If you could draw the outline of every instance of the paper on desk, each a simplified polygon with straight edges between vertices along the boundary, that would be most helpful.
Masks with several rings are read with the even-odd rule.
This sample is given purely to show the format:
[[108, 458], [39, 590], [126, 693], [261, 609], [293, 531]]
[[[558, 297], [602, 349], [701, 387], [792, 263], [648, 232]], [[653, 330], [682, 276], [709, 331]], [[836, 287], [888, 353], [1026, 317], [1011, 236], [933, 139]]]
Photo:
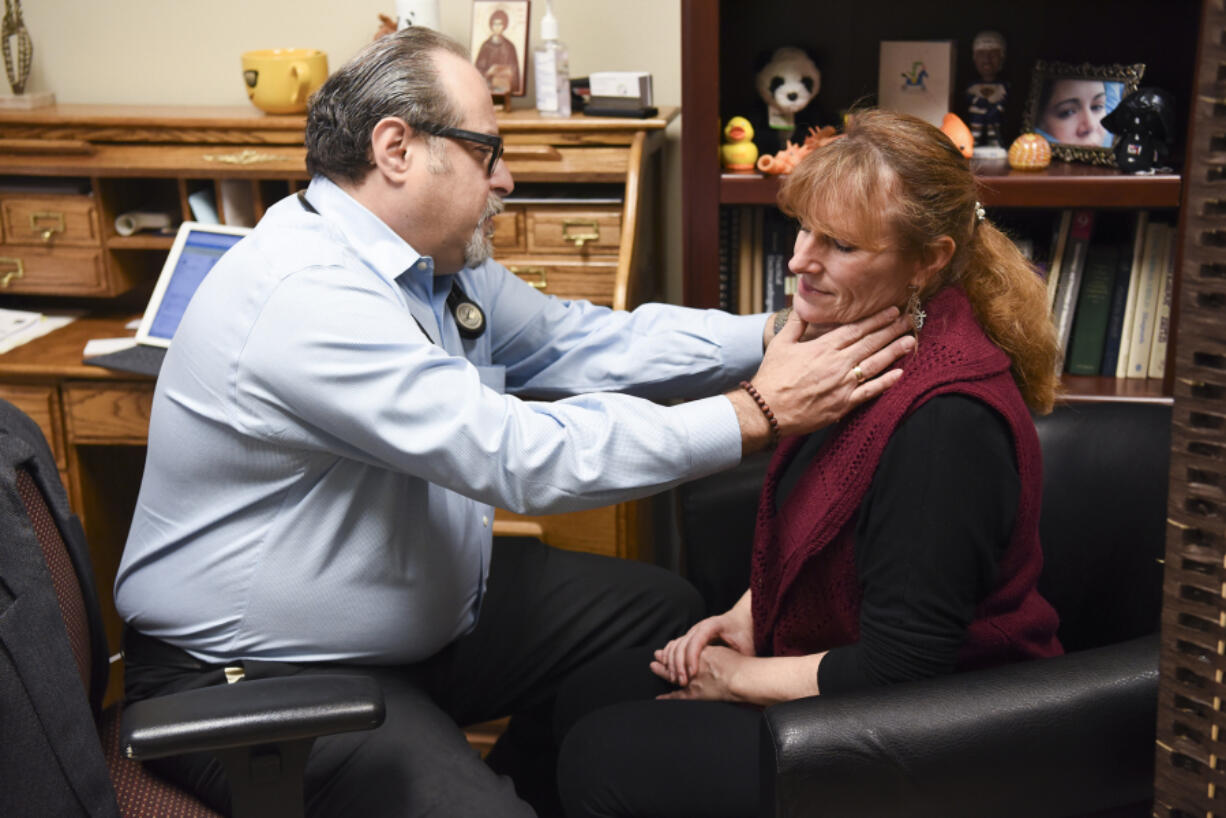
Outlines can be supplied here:
[[6, 339], [10, 336], [24, 331], [41, 319], [41, 313], [7, 309], [0, 309], [0, 339]]
[[0, 309], [0, 354], [51, 332], [72, 322], [77, 316], [76, 314], [48, 315], [32, 312]]
[[134, 347], [137, 343], [134, 337], [123, 337], [119, 338], [103, 338], [89, 339], [86, 344], [83, 355], [87, 357], [109, 354]]

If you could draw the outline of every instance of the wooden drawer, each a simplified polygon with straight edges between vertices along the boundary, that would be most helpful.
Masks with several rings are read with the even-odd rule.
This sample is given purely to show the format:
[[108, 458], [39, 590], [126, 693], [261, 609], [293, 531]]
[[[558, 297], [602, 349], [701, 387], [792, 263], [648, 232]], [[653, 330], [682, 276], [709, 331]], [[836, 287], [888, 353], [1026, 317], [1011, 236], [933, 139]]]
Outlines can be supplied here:
[[115, 294], [107, 279], [102, 251], [98, 249], [5, 245], [0, 247], [0, 293], [52, 295], [109, 296]]
[[52, 386], [40, 386], [0, 383], [0, 398], [11, 403], [34, 420], [40, 428], [52, 451], [58, 469], [62, 472], [67, 471], [67, 459], [60, 412], [58, 390]]
[[564, 259], [544, 257], [499, 260], [513, 273], [547, 294], [568, 300], [585, 299], [602, 306], [612, 306], [617, 267], [616, 261], [570, 262]]
[[148, 426], [153, 395], [153, 382], [100, 384], [82, 381], [65, 383], [63, 390], [64, 408], [68, 438], [74, 444], [123, 445], [144, 445], [147, 440]]
[[619, 247], [621, 228], [621, 208], [614, 206], [604, 207], [549, 208], [529, 208], [526, 212], [526, 251], [531, 252], [566, 253], [587, 255], [593, 253], [615, 253]]
[[3, 221], [4, 240], [6, 244], [43, 245], [54, 247], [101, 247], [97, 212], [92, 198], [88, 196], [44, 195], [19, 195], [0, 198], [0, 217]]
[[523, 251], [526, 245], [524, 233], [524, 214], [522, 210], [509, 210], [495, 216], [493, 221], [494, 231], [492, 239], [493, 245], [496, 251]]

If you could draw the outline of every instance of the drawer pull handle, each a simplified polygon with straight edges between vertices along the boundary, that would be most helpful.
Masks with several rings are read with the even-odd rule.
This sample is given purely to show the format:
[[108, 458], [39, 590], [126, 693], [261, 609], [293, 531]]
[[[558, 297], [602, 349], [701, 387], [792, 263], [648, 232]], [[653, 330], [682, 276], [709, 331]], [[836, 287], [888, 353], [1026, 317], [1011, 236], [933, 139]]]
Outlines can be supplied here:
[[[55, 233], [63, 233], [65, 229], [65, 221], [63, 213], [41, 211], [31, 213], [29, 218], [31, 231], [40, 234], [43, 241], [49, 243]], [[50, 226], [41, 222], [51, 222]]]
[[23, 278], [24, 272], [23, 262], [20, 258], [10, 257], [0, 257], [0, 264], [10, 265], [15, 265], [16, 269], [7, 272], [0, 276], [0, 288], [8, 288], [12, 281]]
[[541, 267], [520, 267], [512, 266], [508, 269], [514, 274], [521, 276], [535, 275], [539, 276], [539, 281], [527, 281], [532, 287], [543, 290], [547, 288], [547, 272], [545, 268]]
[[[571, 242], [578, 248], [582, 248], [586, 242], [599, 240], [600, 236], [598, 222], [579, 220], [564, 220], [562, 230], [563, 239]], [[572, 228], [578, 229], [582, 228], [585, 232], [571, 232]]]

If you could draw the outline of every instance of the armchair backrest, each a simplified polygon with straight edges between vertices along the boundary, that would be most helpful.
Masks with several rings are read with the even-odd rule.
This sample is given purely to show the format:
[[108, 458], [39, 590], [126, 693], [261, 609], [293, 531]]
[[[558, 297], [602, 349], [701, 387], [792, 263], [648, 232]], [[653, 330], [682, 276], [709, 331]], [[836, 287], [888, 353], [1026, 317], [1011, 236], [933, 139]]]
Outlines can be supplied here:
[[118, 810], [97, 732], [98, 711], [107, 677], [107, 659], [92, 571], [79, 521], [71, 514], [53, 457], [38, 426], [16, 407], [0, 399], [0, 724], [4, 724], [4, 740], [0, 742], [0, 768], [6, 772], [6, 785], [0, 788], [0, 814], [25, 814], [115, 816]]
[[1158, 631], [1160, 618], [1167, 493], [1169, 475], [1171, 407], [1157, 403], [1103, 402], [1064, 405], [1035, 421], [1043, 452], [1044, 485], [1040, 534], [1045, 559], [1039, 590], [1061, 615], [1060, 637], [1068, 652], [1113, 643]]

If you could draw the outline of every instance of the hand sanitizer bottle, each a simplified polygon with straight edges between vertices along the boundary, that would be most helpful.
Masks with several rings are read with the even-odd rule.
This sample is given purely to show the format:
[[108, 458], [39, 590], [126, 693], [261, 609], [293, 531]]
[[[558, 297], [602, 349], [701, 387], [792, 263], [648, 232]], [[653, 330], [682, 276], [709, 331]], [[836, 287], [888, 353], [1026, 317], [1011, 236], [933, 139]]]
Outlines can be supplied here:
[[541, 41], [534, 49], [534, 60], [536, 107], [540, 114], [547, 117], [569, 117], [571, 113], [571, 104], [568, 51], [565, 45], [558, 40], [558, 25], [550, 1], [541, 22]]

